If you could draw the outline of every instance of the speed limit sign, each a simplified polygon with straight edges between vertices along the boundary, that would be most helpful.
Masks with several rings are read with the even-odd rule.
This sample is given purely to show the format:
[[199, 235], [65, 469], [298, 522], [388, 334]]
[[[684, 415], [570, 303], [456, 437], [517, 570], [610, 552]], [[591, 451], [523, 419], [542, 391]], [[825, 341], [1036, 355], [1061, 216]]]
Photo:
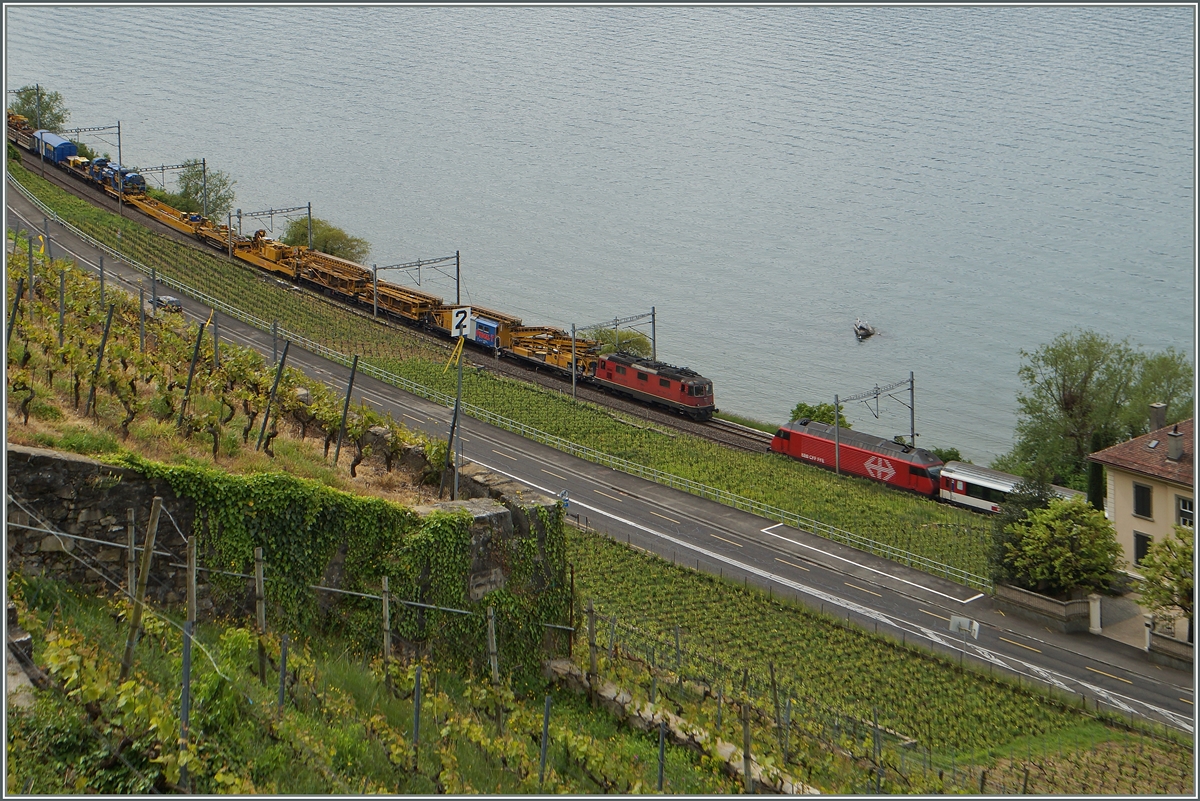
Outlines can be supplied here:
[[452, 309], [451, 316], [450, 335], [453, 337], [465, 337], [469, 336], [469, 329], [472, 309], [469, 307], [460, 307]]

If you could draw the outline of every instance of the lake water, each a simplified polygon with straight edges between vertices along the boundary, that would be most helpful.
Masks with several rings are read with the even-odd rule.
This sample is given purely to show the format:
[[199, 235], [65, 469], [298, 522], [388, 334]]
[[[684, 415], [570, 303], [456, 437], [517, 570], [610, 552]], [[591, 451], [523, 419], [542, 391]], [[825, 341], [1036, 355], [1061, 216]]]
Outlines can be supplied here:
[[[464, 300], [517, 314], [530, 324], [581, 325], [656, 309], [659, 357], [712, 377], [721, 408], [777, 423], [799, 399], [816, 404], [915, 376], [919, 444], [956, 447], [978, 462], [1011, 448], [1021, 355], [1070, 328], [1085, 327], [1153, 349], [1175, 346], [1194, 357], [1195, 196], [1195, 14], [1186, 7], [779, 8], [13, 7], [6, 8], [6, 89], [36, 82], [62, 93], [76, 126], [122, 124], [124, 163], [148, 166], [202, 157], [237, 180], [237, 205], [247, 211], [301, 205], [372, 243], [371, 261], [383, 265], [462, 252]], [[885, 397], [877, 420], [861, 403], [846, 408], [854, 427], [889, 437], [909, 430], [908, 409]], [[422, 286], [453, 299], [453, 281], [425, 271]], [[857, 316], [874, 323], [880, 334], [859, 344], [851, 333]]]

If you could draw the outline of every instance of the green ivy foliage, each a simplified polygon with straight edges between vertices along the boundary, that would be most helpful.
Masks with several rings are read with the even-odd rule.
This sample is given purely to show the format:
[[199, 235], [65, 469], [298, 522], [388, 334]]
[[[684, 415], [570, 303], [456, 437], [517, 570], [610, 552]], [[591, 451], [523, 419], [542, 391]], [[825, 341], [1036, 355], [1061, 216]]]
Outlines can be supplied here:
[[[324, 586], [327, 567], [336, 559], [341, 562], [341, 590], [379, 596], [383, 577], [389, 577], [391, 627], [396, 637], [430, 648], [434, 654], [483, 671], [487, 669], [486, 608], [494, 607], [501, 668], [505, 675], [524, 679], [539, 673], [546, 623], [566, 625], [570, 598], [561, 504], [550, 509], [534, 505], [520, 510], [531, 520], [528, 529], [506, 538], [473, 527], [473, 517], [465, 510], [437, 511], [425, 516], [391, 501], [348, 494], [313, 481], [275, 472], [238, 477], [201, 464], [165, 465], [128, 453], [117, 458], [149, 478], [166, 480], [176, 494], [195, 502], [199, 562], [227, 573], [254, 574], [254, 548], [262, 547], [269, 627], [297, 633], [336, 629], [365, 654], [379, 653], [382, 618], [380, 601], [353, 595], [318, 593], [312, 586]], [[505, 586], [473, 602], [469, 593], [474, 538], [480, 546], [490, 535], [493, 562], [497, 556], [506, 576]], [[212, 573], [209, 581], [217, 600], [240, 602], [250, 597], [247, 579]], [[468, 611], [470, 615], [406, 606], [403, 601]]]

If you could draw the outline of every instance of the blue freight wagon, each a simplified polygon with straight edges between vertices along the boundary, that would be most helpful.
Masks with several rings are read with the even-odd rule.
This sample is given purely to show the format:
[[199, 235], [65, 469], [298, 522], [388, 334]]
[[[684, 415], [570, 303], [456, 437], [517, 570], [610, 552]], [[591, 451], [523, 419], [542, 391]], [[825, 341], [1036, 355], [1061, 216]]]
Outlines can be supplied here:
[[64, 163], [68, 157], [77, 155], [77, 148], [76, 144], [47, 130], [34, 131], [33, 138], [35, 148], [42, 156], [56, 164]]

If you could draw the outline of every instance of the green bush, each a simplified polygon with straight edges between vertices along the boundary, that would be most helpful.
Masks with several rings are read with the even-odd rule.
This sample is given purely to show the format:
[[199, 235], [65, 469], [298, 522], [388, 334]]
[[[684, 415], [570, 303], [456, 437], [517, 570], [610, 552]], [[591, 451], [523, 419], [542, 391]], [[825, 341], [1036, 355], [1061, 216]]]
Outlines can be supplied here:
[[1031, 511], [1025, 518], [1007, 525], [1004, 532], [1012, 538], [1005, 544], [1004, 565], [1015, 583], [1027, 589], [1054, 595], [1063, 595], [1084, 589], [1099, 590], [1107, 587], [1121, 563], [1122, 550], [1116, 539], [1115, 529], [1102, 512], [1092, 507], [1085, 499], [1076, 496], [1069, 499], [1053, 498], [1047, 508]]

